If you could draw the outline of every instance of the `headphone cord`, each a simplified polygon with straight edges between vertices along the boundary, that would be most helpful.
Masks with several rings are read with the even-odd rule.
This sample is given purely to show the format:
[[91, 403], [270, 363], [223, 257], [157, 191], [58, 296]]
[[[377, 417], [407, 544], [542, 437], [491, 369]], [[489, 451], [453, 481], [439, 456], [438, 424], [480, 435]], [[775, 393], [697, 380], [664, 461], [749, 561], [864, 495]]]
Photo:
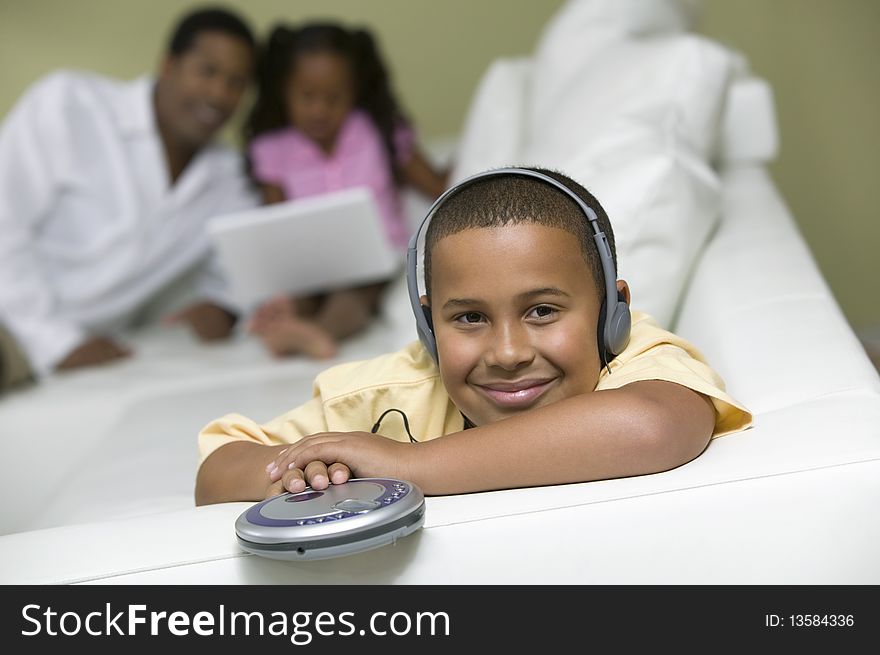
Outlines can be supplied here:
[[[402, 417], [405, 429], [411, 443], [419, 443], [411, 433], [408, 418], [404, 411], [396, 408], [390, 408], [382, 413], [376, 422], [369, 431], [374, 434], [379, 430], [381, 423], [385, 416], [391, 412], [398, 412]], [[464, 425], [463, 429], [468, 429], [476, 427], [474, 423], [472, 423], [468, 417], [462, 414]]]
[[385, 416], [391, 412], [398, 412], [402, 417], [405, 429], [411, 443], [418, 443], [411, 433], [407, 415], [401, 410], [394, 407], [383, 412], [373, 426], [370, 432], [374, 434], [378, 431], [381, 423]]

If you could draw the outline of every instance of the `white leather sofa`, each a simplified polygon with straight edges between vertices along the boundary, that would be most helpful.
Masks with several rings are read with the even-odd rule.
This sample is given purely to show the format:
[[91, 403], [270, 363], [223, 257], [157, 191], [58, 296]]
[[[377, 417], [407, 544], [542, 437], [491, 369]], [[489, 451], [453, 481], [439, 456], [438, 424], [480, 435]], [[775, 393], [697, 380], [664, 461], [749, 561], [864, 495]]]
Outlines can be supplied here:
[[[249, 503], [194, 508], [192, 494], [197, 461], [196, 433], [207, 421], [231, 410], [265, 421], [307, 398], [313, 376], [326, 365], [297, 358], [278, 362], [247, 337], [212, 346], [198, 345], [183, 331], [156, 328], [131, 335], [140, 356], [117, 366], [56, 376], [37, 387], [0, 400], [0, 583], [293, 584], [370, 583], [851, 584], [880, 583], [880, 380], [835, 302], [766, 167], [778, 148], [771, 90], [733, 52], [717, 85], [718, 105], [699, 121], [703, 142], [685, 128], [698, 112], [659, 114], [644, 102], [633, 110], [626, 135], [609, 119], [595, 140], [577, 136], [584, 125], [570, 126], [569, 139], [553, 140], [535, 112], [562, 110], [580, 80], [594, 79], [581, 68], [607, 60], [572, 57], [586, 20], [605, 53], [627, 43], [649, 49], [687, 36], [690, 3], [578, 0], [569, 3], [546, 29], [533, 57], [495, 62], [479, 87], [457, 150], [456, 176], [465, 175], [470, 167], [537, 162], [574, 173], [603, 200], [618, 229], [622, 273], [634, 286], [634, 300], [697, 345], [727, 382], [729, 391], [755, 413], [752, 429], [715, 440], [696, 461], [662, 474], [589, 483], [427, 498], [425, 528], [393, 545], [345, 558], [310, 562], [281, 562], [246, 554], [237, 547], [232, 524]], [[367, 357], [395, 348], [416, 337], [402, 278], [389, 294], [380, 322], [344, 347], [338, 360]], [[663, 136], [659, 152], [637, 143], [634, 115], [681, 133]], [[658, 197], [642, 192], [640, 163], [653, 158], [664, 181]], [[547, 76], [558, 75], [565, 92], [554, 98]], [[648, 153], [625, 161], [621, 152]], [[695, 46], [686, 40], [675, 58]], [[613, 54], [618, 64], [633, 54]], [[633, 221], [647, 212], [652, 223]]]

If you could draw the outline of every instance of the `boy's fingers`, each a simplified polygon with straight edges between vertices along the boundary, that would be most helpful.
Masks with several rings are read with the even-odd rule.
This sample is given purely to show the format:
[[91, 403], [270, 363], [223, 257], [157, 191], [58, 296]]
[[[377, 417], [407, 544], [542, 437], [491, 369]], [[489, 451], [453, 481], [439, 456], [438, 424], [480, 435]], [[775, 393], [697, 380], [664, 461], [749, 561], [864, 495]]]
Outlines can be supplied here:
[[302, 470], [298, 468], [294, 468], [286, 471], [281, 478], [282, 488], [293, 493], [298, 493], [305, 490], [306, 484]]
[[305, 478], [310, 487], [316, 490], [325, 490], [329, 485], [329, 476], [326, 464], [316, 459], [305, 466], [304, 472]]
[[267, 489], [265, 497], [266, 499], [271, 498], [284, 492], [285, 490], [280, 479], [270, 485]]
[[272, 482], [279, 480], [288, 468], [293, 468], [288, 465], [290, 459], [286, 455], [290, 449], [290, 446], [277, 453], [274, 459], [266, 465], [266, 471], [269, 477]]
[[328, 467], [328, 473], [330, 482], [335, 485], [347, 482], [351, 477], [351, 471], [347, 465], [337, 462]]

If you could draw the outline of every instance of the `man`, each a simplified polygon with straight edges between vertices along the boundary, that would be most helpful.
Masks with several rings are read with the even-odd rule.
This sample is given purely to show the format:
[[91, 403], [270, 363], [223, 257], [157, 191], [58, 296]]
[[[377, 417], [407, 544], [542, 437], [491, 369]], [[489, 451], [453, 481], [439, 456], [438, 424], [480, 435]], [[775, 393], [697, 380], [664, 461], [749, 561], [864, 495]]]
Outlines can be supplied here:
[[130, 351], [112, 335], [137, 323], [155, 300], [189, 279], [196, 290], [196, 301], [174, 317], [190, 326], [203, 341], [228, 336], [236, 318], [224, 305], [224, 283], [213, 265], [204, 226], [212, 216], [257, 204], [236, 154], [211, 140], [235, 111], [251, 77], [255, 50], [253, 34], [241, 19], [225, 10], [199, 10], [182, 19], [174, 32], [156, 78], [121, 82], [86, 73], [59, 70], [36, 83], [19, 101], [0, 128], [0, 391], [30, 378], [39, 378], [53, 371], [100, 364], [128, 355]]

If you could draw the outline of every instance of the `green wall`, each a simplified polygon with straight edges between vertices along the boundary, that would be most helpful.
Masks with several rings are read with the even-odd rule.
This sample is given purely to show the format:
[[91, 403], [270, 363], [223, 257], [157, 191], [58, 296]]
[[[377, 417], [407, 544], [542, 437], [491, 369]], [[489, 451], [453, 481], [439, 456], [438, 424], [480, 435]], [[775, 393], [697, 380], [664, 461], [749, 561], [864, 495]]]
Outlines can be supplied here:
[[[425, 136], [449, 136], [458, 132], [470, 98], [483, 71], [496, 56], [530, 54], [544, 24], [564, 2], [560, 0], [232, 0], [224, 3], [247, 17], [260, 36], [277, 20], [294, 21], [318, 18], [332, 18], [371, 28], [379, 39], [402, 102]], [[129, 77], [155, 70], [173, 25], [182, 13], [205, 2], [161, 0], [0, 0], [0, 116], [4, 116], [27, 85], [44, 73], [61, 66], [88, 69], [121, 77]]]
[[[769, 80], [774, 89], [781, 132], [781, 153], [771, 170], [842, 307], [856, 330], [880, 327], [880, 304], [874, 284], [880, 279], [880, 222], [873, 192], [880, 182], [878, 156], [880, 149], [880, 3], [876, 0], [704, 0], [700, 31], [745, 53], [755, 72]], [[229, 3], [249, 18], [260, 34], [275, 20], [332, 17], [373, 28], [391, 65], [399, 95], [424, 137], [445, 137], [458, 133], [476, 82], [494, 57], [531, 53], [544, 22], [564, 3], [560, 0], [240, 0]], [[201, 3], [166, 0], [0, 0], [0, 117], [4, 116], [20, 93], [37, 77], [60, 66], [83, 68], [127, 78], [156, 69], [170, 28], [182, 11]]]
[[877, 333], [880, 326], [880, 260], [880, 204], [873, 196], [880, 186], [880, 4], [875, 0], [704, 0], [700, 32], [745, 53], [756, 73], [766, 78], [774, 89], [781, 140], [780, 156], [770, 169], [834, 293], [852, 325], [861, 332]]

